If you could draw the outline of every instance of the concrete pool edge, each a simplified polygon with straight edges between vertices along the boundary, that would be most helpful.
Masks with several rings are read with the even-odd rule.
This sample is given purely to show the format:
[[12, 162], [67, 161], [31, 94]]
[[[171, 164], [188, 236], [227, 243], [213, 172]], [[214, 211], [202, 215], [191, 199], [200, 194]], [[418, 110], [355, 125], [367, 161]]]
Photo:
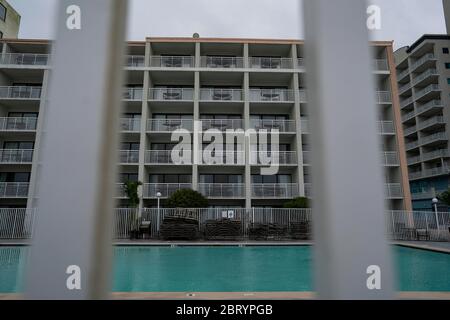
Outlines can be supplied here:
[[[315, 292], [306, 291], [304, 292], [113, 292], [110, 297], [112, 300], [309, 300], [317, 298]], [[415, 291], [407, 292], [396, 292], [395, 299], [406, 300], [450, 300], [450, 292], [419, 292]], [[20, 300], [24, 298], [22, 294], [0, 294], [0, 300]]]

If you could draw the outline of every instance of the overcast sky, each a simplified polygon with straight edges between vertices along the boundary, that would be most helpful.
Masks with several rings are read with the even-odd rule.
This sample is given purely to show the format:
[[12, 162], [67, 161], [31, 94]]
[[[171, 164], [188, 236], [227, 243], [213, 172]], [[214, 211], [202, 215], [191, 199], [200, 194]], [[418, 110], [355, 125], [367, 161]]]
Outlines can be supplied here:
[[[129, 13], [128, 34], [128, 40], [144, 40], [146, 36], [184, 36], [189, 37], [196, 32], [202, 37], [237, 37], [260, 38], [303, 38], [299, 0], [155, 0], [130, 0], [131, 5]], [[442, 9], [442, 0], [373, 0], [372, 2], [380, 6], [382, 10], [382, 29], [372, 36], [377, 40], [394, 40], [396, 48], [411, 44], [423, 34], [428, 33], [445, 33], [445, 24]], [[54, 38], [55, 32], [54, 28], [55, 10], [58, 0], [8, 0], [22, 16], [22, 23], [19, 38]]]

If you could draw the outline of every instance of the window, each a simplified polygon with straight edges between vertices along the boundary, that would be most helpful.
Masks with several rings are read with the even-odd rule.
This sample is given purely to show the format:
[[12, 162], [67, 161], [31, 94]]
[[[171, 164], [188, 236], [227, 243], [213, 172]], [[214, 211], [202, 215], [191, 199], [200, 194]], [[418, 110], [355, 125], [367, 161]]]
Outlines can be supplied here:
[[447, 82], [450, 86], [450, 78], [447, 78]]
[[442, 49], [443, 53], [444, 54], [449, 54], [449, 48], [444, 48]]
[[4, 21], [6, 20], [6, 16], [7, 10], [5, 6], [1, 4], [0, 5], [0, 19]]
[[450, 63], [445, 63], [445, 67], [446, 69], [450, 69]]
[[3, 37], [3, 32], [0, 31], [0, 39], [4, 38]]

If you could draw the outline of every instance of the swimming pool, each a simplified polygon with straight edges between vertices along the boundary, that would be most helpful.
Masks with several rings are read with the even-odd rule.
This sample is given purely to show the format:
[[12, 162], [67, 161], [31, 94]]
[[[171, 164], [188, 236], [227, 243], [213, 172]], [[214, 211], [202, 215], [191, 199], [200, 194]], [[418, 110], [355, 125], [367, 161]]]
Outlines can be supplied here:
[[[312, 246], [252, 247], [214, 247], [210, 246], [186, 247], [121, 246], [114, 248], [114, 264], [113, 291], [120, 292], [250, 292], [273, 291], [313, 291], [312, 274]], [[397, 291], [437, 291], [450, 292], [450, 255], [446, 254], [397, 246], [392, 246], [393, 250], [397, 279]], [[0, 247], [0, 293], [20, 292], [22, 287], [22, 276], [28, 247]]]

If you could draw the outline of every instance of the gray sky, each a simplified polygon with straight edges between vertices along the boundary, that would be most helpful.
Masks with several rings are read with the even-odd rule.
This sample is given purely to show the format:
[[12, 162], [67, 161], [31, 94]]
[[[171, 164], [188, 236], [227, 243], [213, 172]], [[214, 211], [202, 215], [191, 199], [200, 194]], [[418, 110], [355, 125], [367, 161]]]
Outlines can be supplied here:
[[[221, 0], [130, 0], [131, 6], [129, 13], [128, 40], [144, 40], [146, 36], [183, 36], [190, 37], [195, 31], [203, 37], [238, 37], [261, 38], [304, 38], [301, 26], [299, 0]], [[410, 45], [424, 33], [445, 33], [445, 26], [442, 9], [442, 0], [373, 0], [372, 2], [380, 6], [382, 10], [382, 29], [373, 34], [373, 38], [377, 40], [394, 40], [396, 48], [406, 45]], [[53, 38], [55, 34], [53, 24], [57, 0], [8, 0], [22, 16], [22, 23], [19, 38]]]

